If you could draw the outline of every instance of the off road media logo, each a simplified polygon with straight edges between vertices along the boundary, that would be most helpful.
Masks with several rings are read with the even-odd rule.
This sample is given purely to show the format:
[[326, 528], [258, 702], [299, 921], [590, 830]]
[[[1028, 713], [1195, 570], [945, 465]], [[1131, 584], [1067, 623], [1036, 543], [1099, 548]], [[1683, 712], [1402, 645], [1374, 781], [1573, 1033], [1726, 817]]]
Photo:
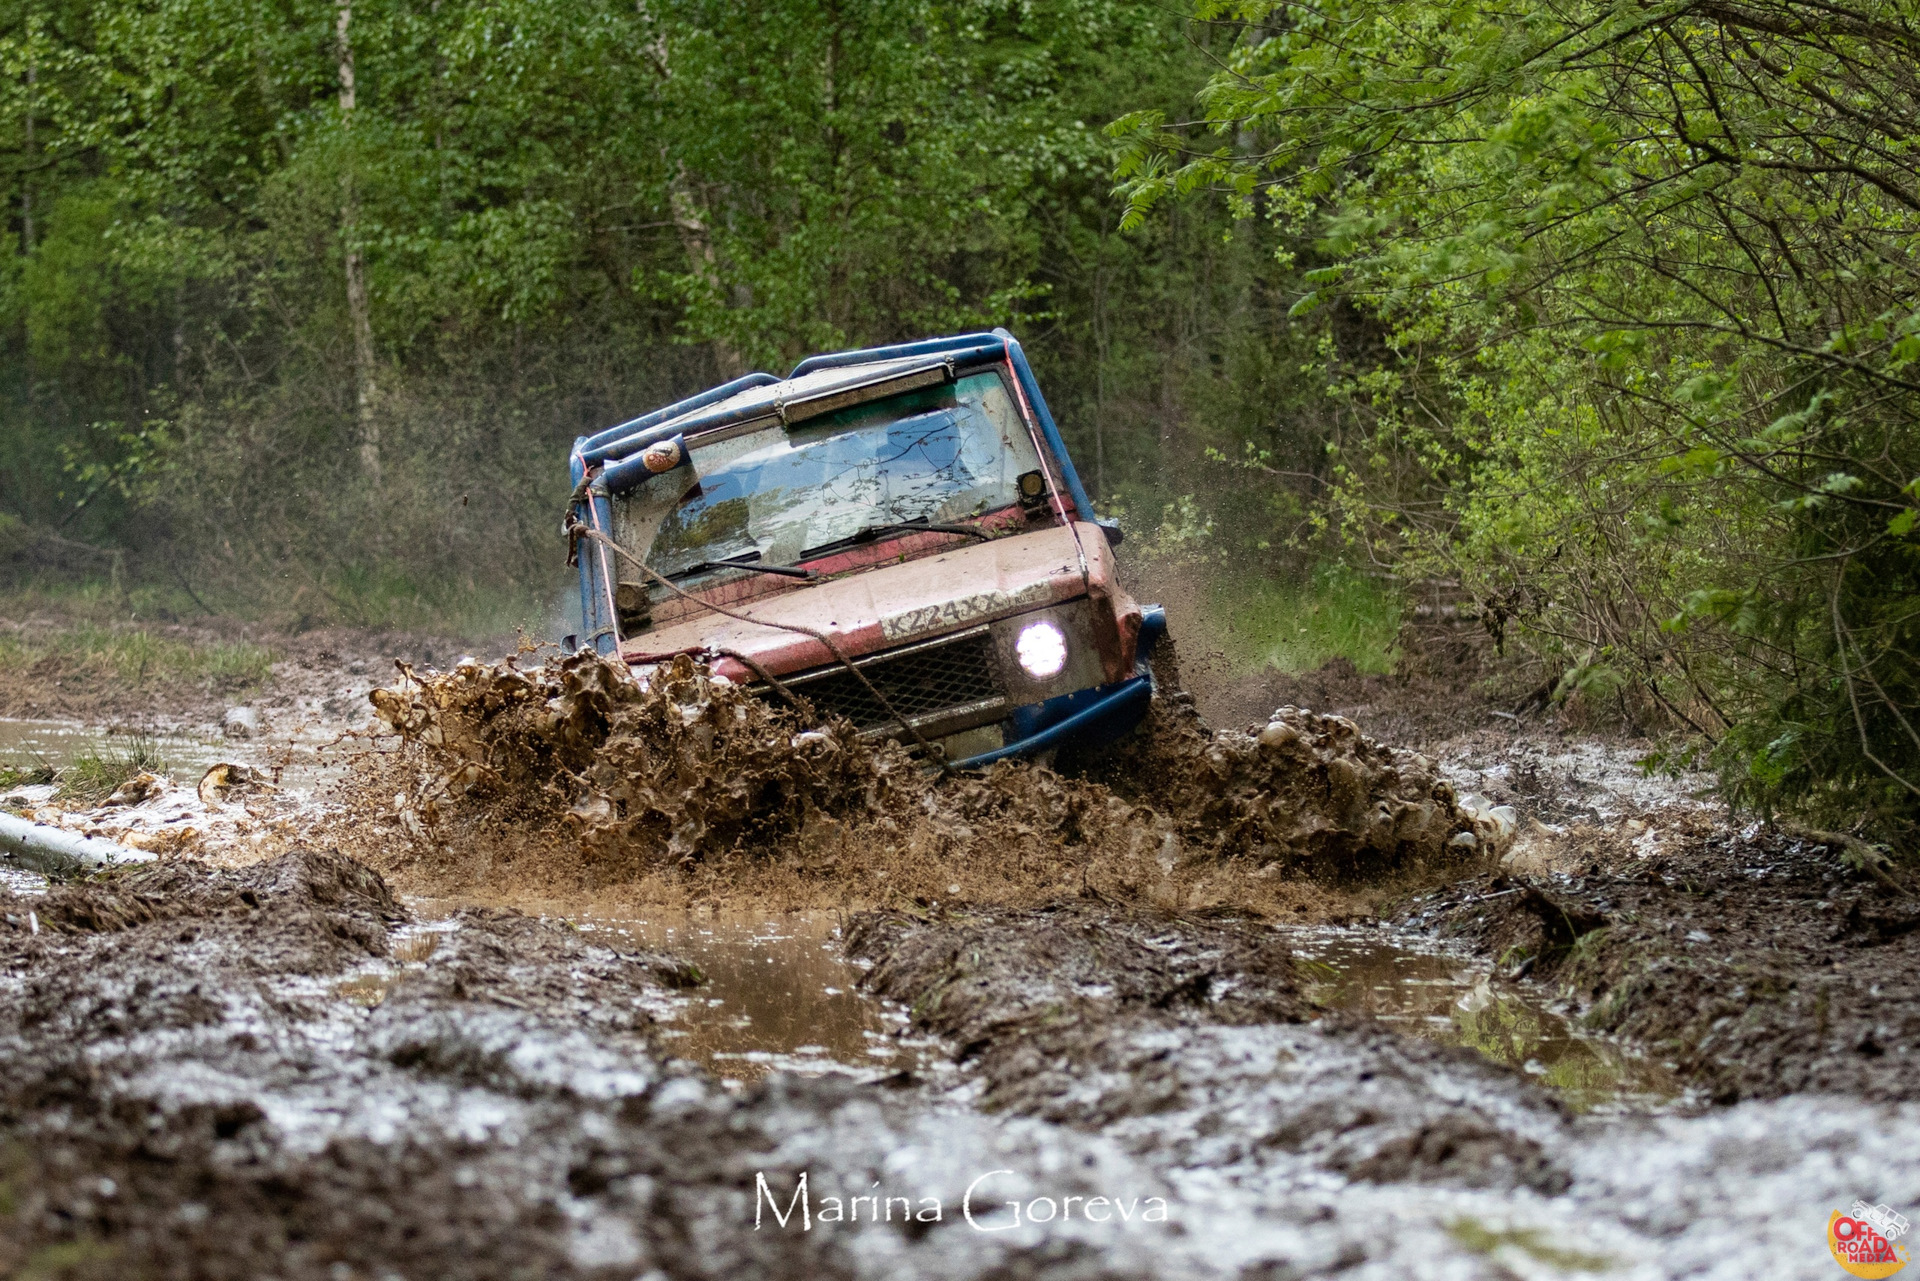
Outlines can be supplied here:
[[1884, 1205], [1871, 1205], [1857, 1200], [1849, 1212], [1836, 1211], [1831, 1215], [1827, 1231], [1828, 1244], [1834, 1258], [1847, 1273], [1860, 1278], [1886, 1278], [1901, 1270], [1908, 1261], [1908, 1248], [1893, 1243], [1911, 1227], [1908, 1220]]

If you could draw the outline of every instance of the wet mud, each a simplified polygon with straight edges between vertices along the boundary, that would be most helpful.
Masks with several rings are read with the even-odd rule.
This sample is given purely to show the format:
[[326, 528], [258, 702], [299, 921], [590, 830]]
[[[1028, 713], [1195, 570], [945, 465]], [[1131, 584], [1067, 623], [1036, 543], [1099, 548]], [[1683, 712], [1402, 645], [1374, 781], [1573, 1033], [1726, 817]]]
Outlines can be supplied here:
[[1912, 1111], [1828, 1099], [1746, 1103], [1710, 1114], [1602, 1122], [1580, 1118], [1522, 1074], [1358, 1017], [1321, 1013], [1288, 954], [1259, 925], [1071, 905], [1052, 912], [874, 913], [856, 922], [854, 948], [960, 1065], [955, 1082], [898, 1072], [870, 1081], [780, 1073], [736, 1091], [674, 1053], [663, 1016], [698, 977], [685, 963], [554, 922], [486, 908], [417, 921], [373, 871], [337, 855], [299, 850], [239, 872], [180, 862], [0, 902], [0, 1273], [25, 1276], [338, 1277], [1192, 1277], [1819, 1276], [1832, 1266], [1818, 1239], [1829, 1200], [1920, 1187]]
[[729, 1088], [759, 1082], [775, 1072], [845, 1075], [867, 1081], [901, 1072], [938, 1073], [946, 1056], [933, 1037], [911, 1035], [906, 1010], [871, 997], [863, 987], [864, 968], [845, 953], [843, 919], [837, 912], [805, 911], [770, 915], [739, 911], [650, 912], [643, 918], [583, 914], [572, 918], [583, 933], [612, 936], [617, 945], [664, 951], [697, 968], [703, 981], [684, 990], [661, 1012], [657, 1036], [675, 1056], [699, 1063]]
[[[1243, 1114], [1229, 1142], [1246, 1149], [1281, 1147], [1343, 1177], [1371, 1182], [1426, 1180], [1558, 1192], [1568, 1181], [1533, 1136], [1565, 1116], [1558, 1102], [1469, 1051], [1406, 1040], [1365, 1019], [1333, 1019], [1308, 1028], [1299, 1025], [1325, 1012], [1300, 993], [1300, 973], [1285, 939], [1257, 926], [1125, 915], [1099, 908], [1063, 907], [1052, 911], [957, 914], [923, 922], [897, 913], [861, 917], [849, 933], [850, 950], [876, 962], [869, 981], [877, 991], [909, 1006], [917, 1022], [954, 1042], [958, 1056], [976, 1064], [984, 1106], [1088, 1128], [1109, 1129], [1132, 1120], [1183, 1112], [1195, 1114], [1193, 1133], [1177, 1142], [1198, 1147], [1253, 1090], [1265, 1106], [1257, 1120]], [[1427, 1073], [1447, 1074], [1464, 1097], [1453, 1103], [1421, 1086]]]
[[[700, 1131], [726, 1127], [699, 1108], [710, 1086], [653, 1049], [654, 1006], [700, 976], [679, 960], [600, 946], [567, 927], [502, 911], [472, 910], [418, 932], [376, 873], [339, 855], [301, 851], [234, 873], [183, 862], [0, 902], [0, 1111], [7, 1139], [0, 1161], [0, 1275], [253, 1277], [342, 1275], [607, 1276], [694, 1250], [686, 1214], [659, 1215], [660, 1240], [594, 1231], [569, 1212], [613, 1181], [597, 1154], [616, 1140], [629, 1190], [673, 1170], [669, 1200], [735, 1191], [723, 1148]], [[717, 1274], [722, 1252], [676, 1273]], [[652, 1107], [675, 1090], [690, 1112]], [[784, 1242], [768, 1242], [767, 1261], [792, 1252]]]
[[1569, 839], [1569, 871], [1473, 878], [1413, 904], [1404, 918], [1471, 942], [1509, 970], [1566, 993], [1589, 1026], [1633, 1038], [1721, 1102], [1813, 1091], [1884, 1100], [1920, 1099], [1920, 901], [1846, 860], [1840, 844], [1757, 825], [1736, 831], [1698, 812], [1674, 815], [1658, 829], [1637, 821], [1638, 835], [1587, 828]]
[[1454, 942], [1379, 923], [1342, 928], [1296, 927], [1285, 930], [1306, 977], [1304, 989], [1310, 999], [1329, 1009], [1363, 1014], [1395, 1032], [1468, 1048], [1493, 1062], [1518, 1069], [1579, 1112], [1620, 1115], [1697, 1109], [1701, 1097], [1661, 1062], [1634, 1043], [1582, 1024], [1578, 1006], [1539, 986], [1495, 972], [1487, 959]]

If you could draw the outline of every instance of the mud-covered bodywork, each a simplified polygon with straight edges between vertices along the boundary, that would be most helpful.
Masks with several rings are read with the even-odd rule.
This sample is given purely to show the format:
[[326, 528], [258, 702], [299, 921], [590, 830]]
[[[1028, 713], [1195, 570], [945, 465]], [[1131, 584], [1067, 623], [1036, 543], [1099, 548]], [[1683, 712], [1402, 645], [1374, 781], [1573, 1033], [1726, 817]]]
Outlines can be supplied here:
[[574, 443], [573, 554], [579, 569], [585, 642], [642, 670], [681, 653], [700, 656], [726, 677], [849, 718], [863, 734], [937, 743], [948, 761], [969, 764], [1120, 737], [1140, 721], [1153, 691], [1149, 659], [1165, 615], [1136, 603], [1119, 587], [1112, 558], [1119, 531], [1097, 519], [1017, 341], [1003, 330], [812, 358], [783, 379], [756, 373]]

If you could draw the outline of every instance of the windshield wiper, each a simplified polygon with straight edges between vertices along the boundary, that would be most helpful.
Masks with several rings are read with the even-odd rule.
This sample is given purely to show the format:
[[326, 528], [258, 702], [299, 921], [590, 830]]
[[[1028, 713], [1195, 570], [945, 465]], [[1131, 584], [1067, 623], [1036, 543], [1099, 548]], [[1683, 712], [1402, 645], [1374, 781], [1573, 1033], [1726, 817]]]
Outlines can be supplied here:
[[940, 532], [967, 536], [990, 542], [993, 536], [975, 526], [955, 524], [916, 522], [885, 522], [865, 526], [848, 536], [803, 551], [798, 559], [804, 560], [845, 547], [866, 543], [886, 532]]
[[804, 579], [813, 579], [819, 576], [816, 571], [795, 566], [762, 564], [732, 560], [726, 561], [702, 561], [662, 576], [670, 581], [681, 579], [701, 573], [719, 570], [732, 569]]

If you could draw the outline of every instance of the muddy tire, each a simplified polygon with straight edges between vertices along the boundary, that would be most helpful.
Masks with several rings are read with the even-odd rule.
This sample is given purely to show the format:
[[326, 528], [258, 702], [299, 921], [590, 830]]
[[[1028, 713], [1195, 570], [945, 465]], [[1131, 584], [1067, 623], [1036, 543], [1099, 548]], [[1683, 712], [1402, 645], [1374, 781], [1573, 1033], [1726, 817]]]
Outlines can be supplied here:
[[1115, 741], [1092, 747], [1062, 747], [1055, 766], [1062, 773], [1105, 784], [1123, 795], [1139, 795], [1136, 780], [1150, 776], [1165, 763], [1162, 744], [1185, 735], [1208, 732], [1194, 707], [1194, 699], [1182, 686], [1177, 652], [1170, 636], [1162, 636], [1155, 646], [1149, 664], [1153, 680], [1152, 699], [1140, 723]]

